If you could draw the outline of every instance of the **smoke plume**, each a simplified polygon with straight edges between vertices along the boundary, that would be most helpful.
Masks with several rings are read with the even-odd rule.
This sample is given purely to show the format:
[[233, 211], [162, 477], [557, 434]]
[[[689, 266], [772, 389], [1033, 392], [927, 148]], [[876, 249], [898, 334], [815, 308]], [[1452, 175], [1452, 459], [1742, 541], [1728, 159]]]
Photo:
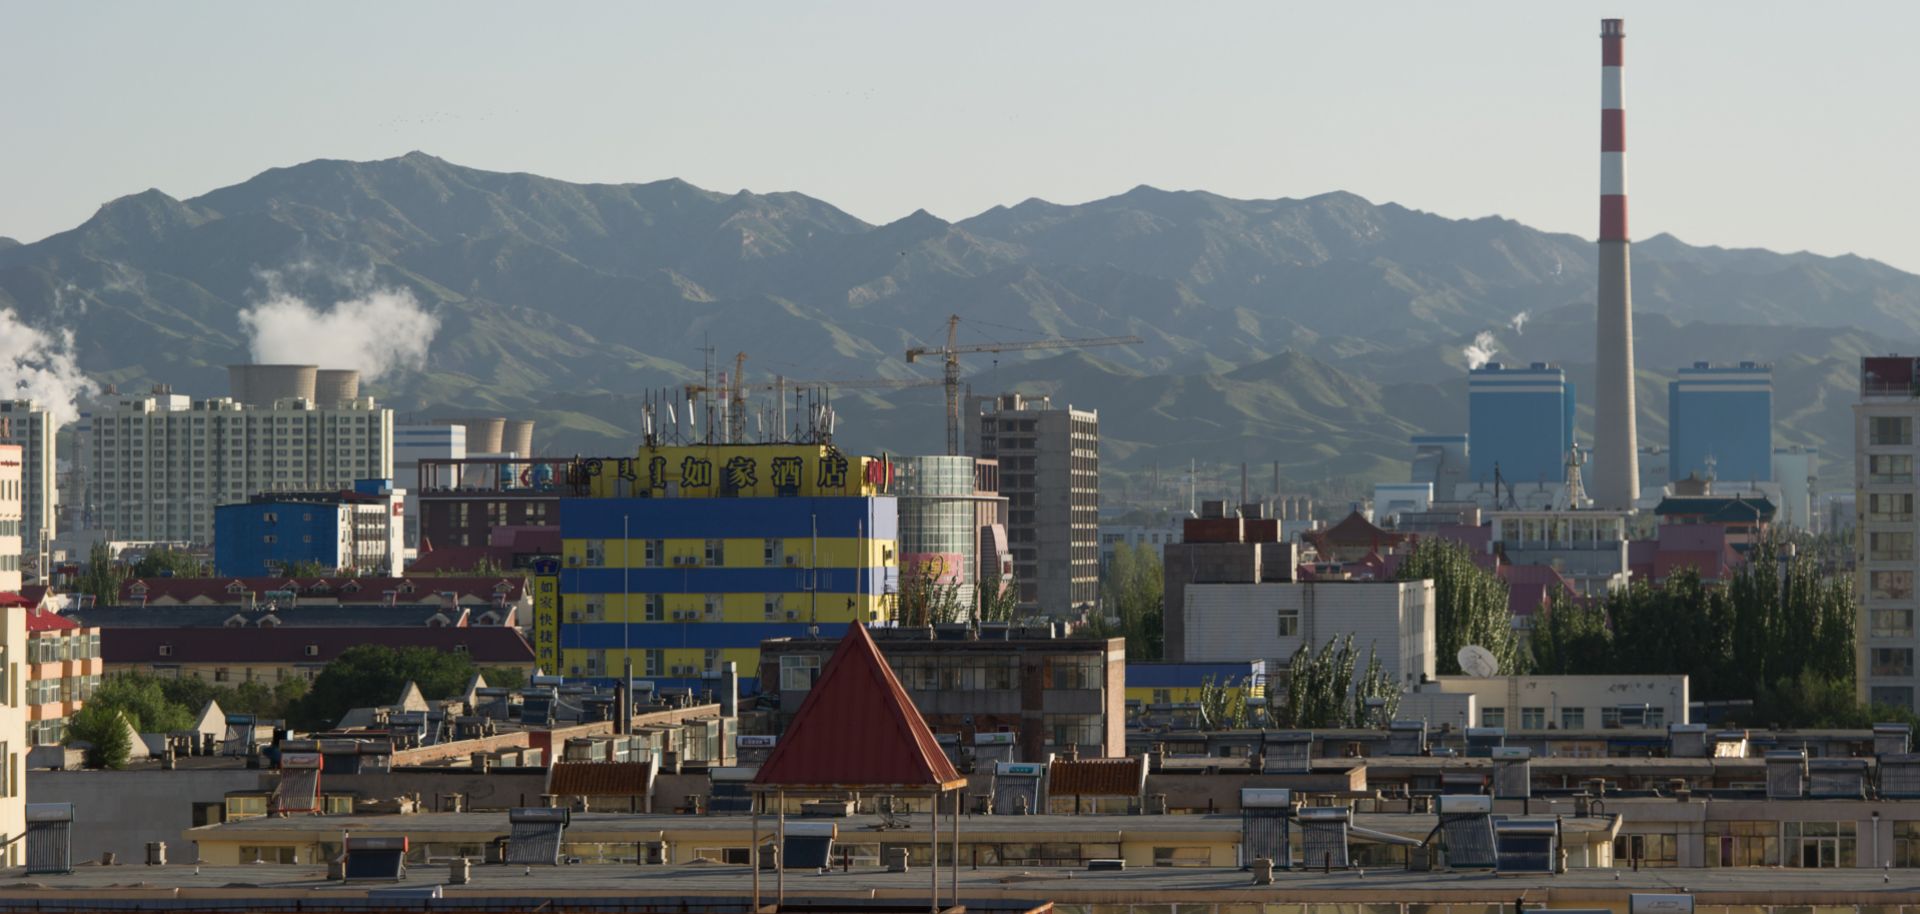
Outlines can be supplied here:
[[0, 399], [33, 399], [62, 425], [78, 418], [77, 400], [92, 394], [97, 388], [78, 368], [74, 336], [70, 329], [51, 333], [26, 325], [12, 309], [0, 308]]
[[1475, 337], [1472, 343], [1463, 349], [1463, 354], [1467, 360], [1469, 369], [1478, 369], [1483, 367], [1490, 361], [1498, 351], [1495, 347], [1496, 340], [1490, 331], [1480, 331]]
[[346, 283], [351, 295], [320, 309], [286, 288], [275, 273], [263, 273], [269, 289], [265, 300], [239, 314], [242, 326], [251, 336], [251, 355], [257, 363], [317, 364], [323, 367], [358, 369], [365, 380], [374, 380], [391, 371], [423, 368], [431, 341], [438, 328], [438, 319], [423, 308], [409, 289], [372, 286], [370, 280]]
[[1531, 318], [1530, 311], [1526, 310], [1522, 310], [1511, 318], [1508, 325], [1516, 334], [1523, 334], [1525, 325]]

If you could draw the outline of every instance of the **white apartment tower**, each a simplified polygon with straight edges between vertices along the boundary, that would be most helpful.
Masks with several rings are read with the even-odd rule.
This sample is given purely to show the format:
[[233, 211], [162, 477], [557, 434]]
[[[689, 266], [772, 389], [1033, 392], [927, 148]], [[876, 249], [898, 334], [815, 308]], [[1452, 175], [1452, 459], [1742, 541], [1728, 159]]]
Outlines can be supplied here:
[[[23, 586], [23, 497], [25, 487], [23, 481], [23, 449], [18, 445], [0, 444], [0, 594], [18, 593]], [[0, 682], [4, 681], [4, 670], [0, 670]]]
[[122, 396], [93, 410], [87, 431], [88, 489], [95, 525], [121, 540], [211, 543], [215, 506], [246, 501], [256, 493], [351, 489], [357, 480], [392, 477], [393, 413], [366, 396], [323, 405], [301, 398], [273, 400], [270, 405], [247, 405], [230, 398], [192, 400], [160, 388], [148, 396]]
[[1064, 617], [1096, 610], [1099, 597], [1099, 428], [1097, 411], [1053, 407], [1049, 399], [1009, 394], [994, 398], [969, 396], [966, 410], [969, 454], [999, 460], [1001, 494], [1008, 502], [1007, 534], [1021, 611]]
[[1920, 416], [1920, 358], [1894, 356], [1863, 358], [1859, 401], [1855, 404], [1856, 580], [1860, 617], [1856, 619], [1856, 680], [1860, 700], [1914, 709], [1916, 693], [1916, 653], [1920, 648], [1915, 626], [1916, 527], [1915, 427]]
[[44, 407], [32, 400], [0, 400], [0, 444], [19, 445], [22, 450], [24, 497], [24, 528], [22, 534], [25, 553], [30, 557], [38, 554], [40, 543], [51, 540], [57, 533], [56, 524], [58, 505], [55, 439], [58, 426]]

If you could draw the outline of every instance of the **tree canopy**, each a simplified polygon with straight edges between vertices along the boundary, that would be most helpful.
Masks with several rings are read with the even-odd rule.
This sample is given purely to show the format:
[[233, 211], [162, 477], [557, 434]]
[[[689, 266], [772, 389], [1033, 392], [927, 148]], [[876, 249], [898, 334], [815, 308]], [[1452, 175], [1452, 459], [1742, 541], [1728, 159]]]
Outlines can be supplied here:
[[[1103, 611], [1095, 634], [1117, 634], [1126, 638], [1128, 659], [1160, 659], [1164, 652], [1163, 567], [1160, 552], [1151, 545], [1118, 543], [1101, 576]], [[1117, 631], [1105, 622], [1108, 617], [1117, 618]]]
[[1435, 582], [1436, 669], [1441, 676], [1461, 673], [1457, 656], [1462, 646], [1475, 645], [1488, 649], [1498, 661], [1502, 674], [1526, 673], [1519, 638], [1514, 634], [1508, 602], [1508, 585], [1495, 574], [1476, 564], [1469, 546], [1456, 541], [1431, 537], [1420, 539], [1400, 566], [1397, 577], [1403, 581], [1430, 579]]
[[322, 729], [332, 726], [351, 709], [391, 704], [409, 681], [416, 684], [426, 699], [435, 700], [456, 696], [471, 680], [477, 670], [468, 655], [415, 647], [397, 649], [375, 645], [361, 645], [348, 649], [326, 665], [313, 682], [307, 694], [289, 708], [289, 722], [301, 729]]

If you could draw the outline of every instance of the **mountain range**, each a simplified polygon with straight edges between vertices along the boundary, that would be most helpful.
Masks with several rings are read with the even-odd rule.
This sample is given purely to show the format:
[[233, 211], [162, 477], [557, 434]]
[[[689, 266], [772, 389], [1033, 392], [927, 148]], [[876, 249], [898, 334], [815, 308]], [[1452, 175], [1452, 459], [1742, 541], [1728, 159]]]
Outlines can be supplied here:
[[[28, 244], [0, 238], [0, 303], [36, 327], [72, 329], [81, 369], [126, 391], [159, 382], [202, 397], [225, 393], [224, 365], [249, 358], [242, 312], [281, 290], [320, 306], [376, 288], [408, 290], [439, 322], [423, 366], [387, 371], [368, 388], [410, 417], [501, 414], [539, 419], [541, 448], [553, 453], [625, 453], [638, 436], [643, 391], [700, 381], [707, 348], [721, 364], [745, 351], [749, 378], [934, 378], [939, 366], [904, 362], [905, 348], [943, 341], [946, 315], [961, 316], [961, 342], [1138, 335], [1139, 345], [966, 357], [967, 384], [978, 393], [1018, 389], [1101, 410], [1106, 467], [1122, 477], [1188, 464], [1278, 463], [1289, 484], [1323, 487], [1405, 477], [1408, 434], [1465, 431], [1465, 347], [1489, 331], [1500, 360], [1561, 362], [1584, 392], [1591, 389], [1594, 244], [1499, 218], [1455, 219], [1337, 192], [1301, 199], [1248, 200], [1146, 187], [1074, 206], [1033, 199], [951, 223], [923, 211], [877, 226], [802, 193], [711, 192], [678, 180], [611, 186], [478, 170], [414, 153], [378, 162], [311, 160], [183, 201], [154, 189], [110, 201], [78, 227]], [[1665, 443], [1665, 380], [1697, 360], [1774, 363], [1777, 441], [1828, 451], [1827, 477], [1849, 479], [1852, 392], [1858, 355], [1919, 348], [1920, 278], [1869, 259], [1695, 246], [1663, 234], [1633, 246], [1642, 443]], [[855, 450], [935, 453], [944, 441], [938, 388], [836, 393], [840, 439]]]

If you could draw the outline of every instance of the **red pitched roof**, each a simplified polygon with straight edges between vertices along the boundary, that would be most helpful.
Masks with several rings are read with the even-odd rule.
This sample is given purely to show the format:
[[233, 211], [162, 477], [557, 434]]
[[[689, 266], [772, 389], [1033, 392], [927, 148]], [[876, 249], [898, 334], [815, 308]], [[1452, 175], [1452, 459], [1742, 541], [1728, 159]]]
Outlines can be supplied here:
[[[77, 629], [81, 627], [79, 623], [44, 608], [31, 607], [26, 618], [26, 629], [29, 633], [47, 631], [60, 631]], [[10, 595], [0, 594], [0, 605], [5, 605]]]
[[530, 644], [517, 630], [501, 627], [431, 628], [348, 628], [251, 627], [240, 628], [104, 628], [101, 653], [108, 664], [229, 663], [236, 665], [324, 664], [351, 647], [367, 643], [395, 648], [422, 647], [444, 652], [464, 650], [476, 664], [530, 666], [536, 661]]
[[966, 783], [953, 767], [863, 626], [852, 623], [771, 755], [762, 765], [753, 783], [766, 786], [871, 788], [888, 787], [949, 789]]
[[34, 605], [19, 594], [11, 592], [0, 592], [0, 607], [28, 607]]
[[438, 601], [442, 592], [455, 592], [464, 600], [492, 603], [501, 598], [511, 603], [521, 599], [525, 583], [525, 573], [511, 573], [502, 576], [334, 577], [298, 579], [279, 577], [234, 578], [224, 577], [190, 578], [162, 577], [127, 580], [121, 584], [119, 603], [125, 604], [154, 603], [173, 602], [188, 603], [198, 599], [215, 604], [240, 604], [250, 597], [261, 600], [268, 591], [292, 589], [302, 598], [364, 603], [383, 602], [385, 593], [411, 587], [410, 591], [396, 593], [400, 602]]

